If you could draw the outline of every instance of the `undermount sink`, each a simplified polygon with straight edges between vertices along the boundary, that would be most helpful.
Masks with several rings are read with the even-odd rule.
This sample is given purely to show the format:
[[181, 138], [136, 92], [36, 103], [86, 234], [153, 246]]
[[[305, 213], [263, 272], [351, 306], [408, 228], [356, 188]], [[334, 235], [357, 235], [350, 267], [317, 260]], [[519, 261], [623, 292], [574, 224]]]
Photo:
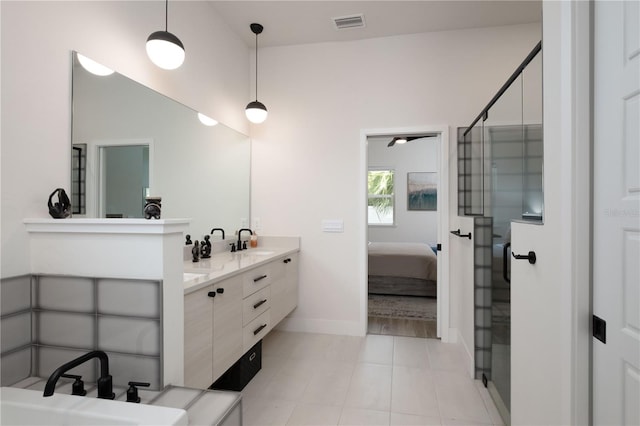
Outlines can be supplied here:
[[203, 273], [189, 272], [184, 272], [183, 275], [183, 282], [194, 280], [203, 276], [207, 274]]
[[248, 255], [266, 256], [274, 254], [274, 251], [260, 250], [250, 250], [245, 253]]
[[42, 392], [33, 390], [5, 387], [1, 387], [0, 392], [0, 423], [9, 425], [89, 425], [188, 425], [188, 419], [186, 411], [181, 409], [130, 403], [119, 401], [60, 394], [55, 394], [49, 397], [43, 397]]

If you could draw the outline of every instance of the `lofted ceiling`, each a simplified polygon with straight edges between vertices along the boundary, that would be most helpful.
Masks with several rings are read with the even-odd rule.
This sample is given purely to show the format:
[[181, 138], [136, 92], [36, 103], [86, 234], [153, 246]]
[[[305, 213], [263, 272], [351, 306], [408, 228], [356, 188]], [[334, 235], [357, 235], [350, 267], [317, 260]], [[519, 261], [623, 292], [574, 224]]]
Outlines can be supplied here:
[[[227, 1], [209, 0], [212, 6], [229, 26], [237, 34], [252, 48], [256, 38], [249, 28], [251, 22], [261, 23], [265, 28], [259, 39], [259, 47], [356, 40], [407, 34], [542, 22], [542, 1], [518, 0], [452, 0], [382, 1], [249, 1], [239, 0]], [[341, 30], [335, 30], [332, 18], [364, 13], [366, 27]]]

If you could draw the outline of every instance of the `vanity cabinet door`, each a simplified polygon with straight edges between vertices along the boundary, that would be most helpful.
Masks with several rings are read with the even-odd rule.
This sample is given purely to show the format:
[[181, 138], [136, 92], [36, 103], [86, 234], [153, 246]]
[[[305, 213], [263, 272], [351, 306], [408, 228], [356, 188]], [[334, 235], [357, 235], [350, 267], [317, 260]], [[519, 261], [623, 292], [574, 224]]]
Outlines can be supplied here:
[[284, 316], [286, 316], [292, 312], [297, 306], [298, 300], [298, 287], [299, 280], [298, 275], [299, 271], [298, 262], [298, 254], [292, 254], [286, 258], [290, 260], [285, 265], [285, 291], [283, 298]]
[[272, 307], [271, 320], [274, 327], [292, 311], [297, 306], [298, 296], [298, 262], [297, 253], [275, 261], [273, 269], [278, 272], [271, 285]]
[[216, 297], [214, 302], [213, 313], [213, 380], [209, 385], [221, 375], [239, 359], [243, 354], [243, 281], [242, 276], [237, 276], [215, 284]]
[[214, 298], [208, 296], [209, 292], [213, 291], [213, 286], [210, 286], [184, 296], [184, 386], [204, 389], [208, 388], [213, 382], [213, 315]]

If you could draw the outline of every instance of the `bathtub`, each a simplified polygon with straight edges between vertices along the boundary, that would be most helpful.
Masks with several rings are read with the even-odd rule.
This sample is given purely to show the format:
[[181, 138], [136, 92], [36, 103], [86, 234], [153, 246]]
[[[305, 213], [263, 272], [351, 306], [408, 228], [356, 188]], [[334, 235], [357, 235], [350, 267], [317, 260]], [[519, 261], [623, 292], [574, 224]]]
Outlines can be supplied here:
[[33, 390], [5, 387], [1, 387], [0, 392], [0, 424], [5, 425], [129, 425], [188, 425], [187, 411], [180, 409], [131, 403], [94, 398], [60, 394], [55, 394], [49, 397], [43, 397], [42, 392]]

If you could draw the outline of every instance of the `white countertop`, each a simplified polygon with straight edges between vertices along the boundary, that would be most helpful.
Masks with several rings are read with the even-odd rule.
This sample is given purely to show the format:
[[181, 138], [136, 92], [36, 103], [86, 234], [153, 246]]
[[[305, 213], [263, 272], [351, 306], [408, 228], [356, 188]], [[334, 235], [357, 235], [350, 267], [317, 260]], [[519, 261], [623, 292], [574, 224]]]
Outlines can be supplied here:
[[215, 253], [208, 259], [202, 259], [198, 262], [193, 262], [189, 260], [184, 261], [184, 274], [202, 274], [196, 277], [186, 276], [184, 283], [184, 292], [187, 294], [264, 264], [268, 263], [276, 259], [298, 252], [300, 248], [299, 237], [264, 237], [259, 247], [248, 249], [233, 253], [229, 252]]

